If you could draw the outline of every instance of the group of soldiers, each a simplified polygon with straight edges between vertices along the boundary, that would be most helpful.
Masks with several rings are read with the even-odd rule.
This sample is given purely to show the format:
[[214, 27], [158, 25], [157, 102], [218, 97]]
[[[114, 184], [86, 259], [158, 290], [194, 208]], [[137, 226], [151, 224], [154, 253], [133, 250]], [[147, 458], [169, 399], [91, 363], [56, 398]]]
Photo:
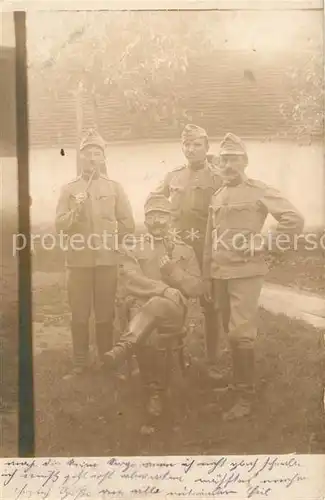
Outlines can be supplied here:
[[[181, 140], [185, 163], [167, 174], [160, 184], [147, 197], [144, 208], [144, 216], [147, 233], [141, 244], [126, 245], [127, 236], [135, 233], [135, 223], [130, 203], [121, 185], [104, 174], [106, 166], [105, 143], [95, 130], [88, 133], [81, 143], [79, 154], [81, 173], [76, 179], [63, 187], [57, 206], [56, 228], [71, 237], [79, 233], [86, 241], [90, 234], [100, 235], [105, 231], [116, 235], [113, 247], [100, 244], [75, 249], [71, 244], [67, 248], [68, 294], [72, 315], [71, 327], [74, 361], [72, 377], [82, 374], [88, 369], [89, 321], [93, 304], [98, 357], [106, 374], [135, 355], [146, 392], [145, 412], [151, 423], [163, 413], [162, 395], [171, 365], [166, 363], [166, 352], [177, 353], [177, 359], [184, 364], [181, 351], [186, 333], [185, 326], [190, 299], [199, 299], [205, 319], [206, 362], [216, 386], [233, 390], [233, 403], [223, 415], [226, 420], [241, 418], [253, 412], [256, 385], [254, 344], [257, 334], [257, 317], [259, 298], [264, 278], [268, 271], [265, 256], [270, 251], [278, 251], [277, 247], [269, 248], [270, 239], [254, 239], [261, 231], [269, 213], [278, 221], [273, 240], [281, 233], [291, 237], [302, 232], [304, 221], [297, 209], [276, 190], [261, 182], [247, 177], [248, 154], [243, 140], [231, 133], [226, 134], [220, 145], [218, 154], [209, 154], [209, 142], [206, 130], [190, 123], [183, 130]], [[119, 280], [123, 284], [127, 297], [127, 325], [119, 340], [115, 342], [113, 332], [115, 299]], [[227, 335], [232, 356], [232, 377], [218, 374], [217, 346], [222, 331]], [[238, 246], [238, 234], [242, 242]]]

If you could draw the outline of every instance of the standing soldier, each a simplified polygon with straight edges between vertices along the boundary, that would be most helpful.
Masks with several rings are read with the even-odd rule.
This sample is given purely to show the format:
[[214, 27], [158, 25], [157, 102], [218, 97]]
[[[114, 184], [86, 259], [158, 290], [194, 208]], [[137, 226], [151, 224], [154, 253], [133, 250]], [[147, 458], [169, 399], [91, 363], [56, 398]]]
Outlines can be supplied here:
[[162, 195], [151, 195], [145, 203], [145, 222], [148, 232], [146, 239], [138, 242], [133, 250], [125, 250], [124, 255], [121, 259], [122, 279], [130, 296], [128, 304], [130, 322], [124, 334], [112, 350], [105, 355], [106, 366], [112, 367], [116, 366], [134, 352], [137, 356], [140, 372], [145, 386], [147, 399], [146, 409], [147, 425], [152, 424], [151, 420], [160, 416], [163, 409], [163, 396], [167, 388], [166, 383], [176, 365], [167, 366], [170, 352], [179, 353], [179, 344], [186, 317], [188, 298], [203, 295], [203, 284], [198, 263], [193, 249], [182, 241], [171, 237], [168, 233], [170, 226], [170, 201]]
[[[190, 123], [184, 129], [182, 135], [182, 149], [187, 161], [185, 164], [168, 173], [154, 192], [163, 194], [171, 199], [172, 213], [172, 225], [176, 234], [194, 249], [200, 267], [202, 267], [204, 241], [209, 207], [212, 195], [221, 185], [221, 179], [214, 163], [216, 158], [212, 155], [208, 155], [209, 145], [207, 133], [204, 129]], [[206, 350], [209, 364], [215, 365], [219, 331], [212, 305], [202, 298], [201, 302], [204, 312], [205, 322]]]
[[[274, 246], [268, 250], [278, 250], [274, 245], [279, 236], [284, 237], [289, 245], [294, 235], [302, 231], [304, 223], [303, 219], [294, 206], [276, 190], [259, 181], [247, 178], [245, 172], [248, 162], [246, 149], [241, 139], [233, 134], [227, 134], [220, 145], [220, 169], [225, 184], [214, 195], [211, 202], [208, 221], [204, 256], [203, 275], [206, 282], [207, 297], [212, 299], [217, 310], [224, 314], [225, 305], [230, 314], [223, 318], [227, 326], [232, 353], [233, 369], [233, 385], [236, 399], [232, 407], [223, 417], [227, 420], [243, 417], [251, 413], [255, 389], [254, 362], [254, 345], [257, 334], [256, 320], [259, 299], [265, 274], [269, 271], [263, 255], [270, 244]], [[277, 228], [270, 241], [261, 235], [262, 228], [269, 213], [278, 221]]]
[[96, 324], [95, 329], [98, 354], [100, 359], [113, 346], [113, 331], [114, 309], [118, 272], [118, 240], [126, 234], [134, 232], [134, 221], [131, 206], [121, 185], [101, 174], [105, 160], [105, 141], [94, 131], [90, 131], [80, 144], [81, 175], [62, 188], [56, 211], [56, 230], [68, 236], [67, 260], [68, 274], [68, 294], [72, 317], [71, 327], [74, 359], [73, 375], [82, 373], [88, 364], [89, 339], [89, 321], [93, 303]]

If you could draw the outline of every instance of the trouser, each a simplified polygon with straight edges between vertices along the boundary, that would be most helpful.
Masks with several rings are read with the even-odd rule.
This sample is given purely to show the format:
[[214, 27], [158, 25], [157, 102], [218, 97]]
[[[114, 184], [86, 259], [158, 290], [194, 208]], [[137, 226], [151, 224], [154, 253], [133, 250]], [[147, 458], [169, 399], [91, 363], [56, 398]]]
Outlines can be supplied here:
[[213, 280], [213, 300], [215, 309], [218, 314], [222, 316], [222, 320], [227, 330], [232, 353], [233, 365], [233, 381], [235, 387], [250, 388], [254, 386], [254, 346], [257, 335], [257, 318], [259, 299], [263, 283], [263, 277], [259, 276], [254, 277], [220, 280]]
[[126, 359], [132, 353], [136, 354], [140, 372], [144, 386], [148, 389], [162, 390], [167, 386], [172, 375], [171, 370], [178, 366], [182, 356], [182, 342], [181, 338], [186, 314], [186, 309], [182, 303], [177, 304], [166, 298], [157, 296], [150, 299], [142, 305], [130, 309], [130, 321], [127, 330], [121, 337], [119, 341], [105, 359], [115, 364]]
[[113, 329], [115, 298], [117, 285], [117, 266], [98, 266], [89, 268], [68, 268], [68, 296], [72, 317], [71, 328], [74, 360], [77, 365], [83, 365], [87, 360], [89, 348], [89, 321], [92, 307], [93, 305], [96, 326], [95, 328], [97, 348], [99, 357], [102, 358], [105, 352], [111, 349], [113, 344]]
[[259, 299], [264, 279], [260, 276], [253, 277], [222, 280], [213, 280], [213, 302], [215, 310], [222, 318], [222, 322], [228, 334], [230, 342], [234, 343], [240, 347], [244, 348], [253, 346], [257, 335], [257, 318]]
[[181, 336], [185, 318], [185, 309], [183, 305], [177, 305], [170, 300], [160, 297], [151, 298], [141, 309], [136, 315], [143, 314], [153, 319], [151, 334], [147, 337], [146, 342], [141, 341], [137, 346], [136, 351], [136, 355], [143, 384], [148, 391], [163, 390], [169, 387], [173, 379], [178, 378], [181, 367], [182, 347], [182, 340]]

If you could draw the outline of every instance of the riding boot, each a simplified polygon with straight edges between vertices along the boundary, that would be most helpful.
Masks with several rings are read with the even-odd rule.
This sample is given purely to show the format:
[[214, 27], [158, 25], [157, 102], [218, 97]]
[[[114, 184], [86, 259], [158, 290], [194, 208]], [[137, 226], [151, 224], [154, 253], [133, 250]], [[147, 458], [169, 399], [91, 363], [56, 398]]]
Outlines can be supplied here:
[[97, 350], [99, 359], [103, 362], [105, 353], [111, 350], [113, 346], [113, 328], [111, 323], [107, 322], [105, 323], [96, 323], [96, 329], [95, 327], [96, 336]]
[[209, 364], [215, 364], [217, 360], [217, 351], [219, 342], [219, 333], [218, 328], [217, 315], [214, 309], [208, 305], [204, 307], [205, 327], [205, 339], [207, 358]]
[[220, 358], [221, 333], [222, 327], [221, 323], [222, 319], [220, 313], [215, 310], [211, 307], [207, 307], [204, 309], [205, 317], [205, 336], [207, 360], [207, 373], [206, 371], [207, 382], [216, 388], [226, 388], [229, 383], [228, 375], [220, 372], [220, 368], [218, 365], [218, 358]]
[[229, 421], [248, 416], [252, 413], [252, 407], [254, 402], [255, 392], [255, 354], [253, 348], [240, 348], [236, 345], [232, 345], [233, 369], [233, 384], [235, 401], [229, 411], [224, 414], [224, 420]]
[[161, 420], [164, 410], [164, 406], [166, 394], [166, 353], [162, 351], [158, 351], [155, 347], [146, 345], [138, 345], [135, 350], [141, 378], [142, 386], [144, 390], [143, 423], [141, 427], [141, 434], [150, 434], [155, 431]]
[[114, 368], [129, 358], [134, 351], [135, 346], [146, 340], [154, 328], [156, 318], [141, 310], [130, 322], [126, 332], [110, 351], [106, 352], [103, 358], [105, 366], [109, 368]]
[[86, 369], [88, 364], [89, 350], [89, 327], [88, 323], [80, 323], [72, 322], [71, 325], [72, 342], [73, 352], [73, 358], [74, 366], [72, 372], [63, 377], [66, 380], [76, 375], [82, 374]]

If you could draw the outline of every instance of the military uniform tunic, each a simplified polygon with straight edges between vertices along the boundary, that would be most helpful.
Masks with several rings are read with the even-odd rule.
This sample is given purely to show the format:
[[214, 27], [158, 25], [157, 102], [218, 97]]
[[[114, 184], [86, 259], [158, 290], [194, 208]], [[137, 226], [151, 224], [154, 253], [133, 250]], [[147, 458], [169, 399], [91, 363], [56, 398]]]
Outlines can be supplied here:
[[243, 183], [236, 186], [224, 186], [215, 193], [211, 202], [207, 228], [204, 261], [204, 270], [205, 276], [215, 279], [225, 279], [264, 275], [268, 272], [268, 267], [265, 261], [263, 254], [245, 255], [241, 248], [245, 248], [243, 243], [256, 241], [257, 246], [262, 242], [259, 238], [267, 216], [271, 214], [278, 222], [276, 232], [272, 238], [271, 244], [275, 245], [276, 235], [284, 234], [290, 237], [294, 234], [300, 234], [303, 228], [303, 218], [292, 204], [288, 201], [275, 189], [259, 181], [246, 178]]
[[170, 323], [171, 329], [176, 329], [169, 317], [160, 312], [166, 309], [161, 305], [170, 300], [163, 298], [164, 291], [170, 287], [179, 291], [173, 300], [183, 322], [188, 300], [191, 297], [196, 297], [202, 294], [203, 290], [200, 270], [193, 249], [181, 241], [173, 241], [171, 260], [167, 270], [160, 268], [160, 260], [166, 253], [166, 246], [163, 240], [149, 238], [137, 244], [137, 248], [131, 251], [124, 252], [124, 256], [121, 260], [121, 276], [128, 295], [128, 303], [131, 308], [142, 308], [151, 298], [157, 298], [154, 302], [154, 314], [161, 319], [161, 325], [165, 326]]
[[169, 198], [171, 202], [171, 207], [172, 225], [179, 232], [178, 234], [190, 245], [194, 248], [200, 265], [202, 264], [202, 254], [210, 201], [213, 194], [221, 185], [221, 181], [216, 167], [206, 160], [203, 168], [196, 170], [192, 170], [186, 165], [181, 166], [170, 172], [166, 175], [163, 181], [154, 192], [162, 194]]
[[120, 184], [100, 174], [97, 179], [92, 180], [89, 190], [89, 196], [85, 203], [83, 214], [78, 218], [76, 214], [76, 205], [75, 196], [79, 193], [85, 191], [88, 181], [81, 176], [64, 186], [61, 192], [56, 211], [56, 229], [68, 235], [67, 250], [67, 267], [115, 266], [118, 262], [118, 255], [117, 251], [118, 243], [117, 239], [128, 233], [133, 233], [135, 226], [131, 206], [125, 193]]
[[269, 213], [279, 222], [271, 242], [274, 246], [277, 235], [286, 234], [292, 242], [292, 235], [301, 233], [304, 222], [302, 217], [293, 205], [288, 201], [276, 190], [259, 181], [244, 178], [242, 183], [234, 186], [225, 186], [221, 188], [213, 195], [210, 207], [207, 228], [203, 264], [203, 275], [205, 279], [212, 279], [214, 303], [215, 309], [227, 314], [227, 318], [223, 318], [225, 326], [229, 331], [230, 339], [236, 341], [241, 347], [250, 346], [257, 336], [256, 319], [259, 298], [265, 275], [269, 270], [262, 252], [244, 254], [245, 242], [249, 244], [256, 242], [257, 248], [261, 243], [261, 232], [267, 216]]

